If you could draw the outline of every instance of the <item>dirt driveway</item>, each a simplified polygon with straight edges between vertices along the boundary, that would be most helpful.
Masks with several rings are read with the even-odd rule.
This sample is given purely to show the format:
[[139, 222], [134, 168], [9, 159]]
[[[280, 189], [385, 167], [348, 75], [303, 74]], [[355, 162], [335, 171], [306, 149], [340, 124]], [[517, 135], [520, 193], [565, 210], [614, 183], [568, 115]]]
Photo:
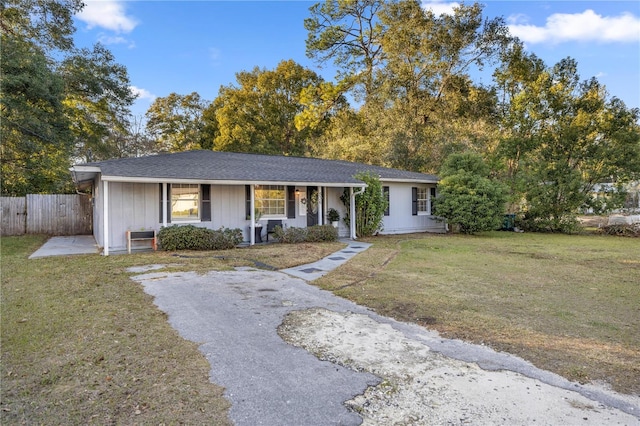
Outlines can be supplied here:
[[226, 388], [226, 395], [232, 404], [230, 418], [237, 425], [382, 425], [437, 424], [640, 425], [640, 398], [620, 395], [597, 386], [582, 386], [535, 367], [518, 358], [479, 346], [442, 338], [436, 333], [412, 324], [399, 323], [283, 273], [244, 268], [236, 271], [210, 272], [206, 274], [153, 272], [142, 268], [133, 279], [143, 285], [146, 292], [153, 296], [158, 307], [168, 314], [169, 322], [184, 338], [196, 342], [211, 364], [210, 380]]

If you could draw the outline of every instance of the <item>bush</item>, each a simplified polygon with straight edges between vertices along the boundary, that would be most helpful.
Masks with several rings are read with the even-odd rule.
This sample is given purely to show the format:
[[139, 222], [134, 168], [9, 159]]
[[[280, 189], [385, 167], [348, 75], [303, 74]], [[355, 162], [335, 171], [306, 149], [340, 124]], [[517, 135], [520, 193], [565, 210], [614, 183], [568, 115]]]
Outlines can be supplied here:
[[242, 231], [238, 229], [221, 228], [217, 230], [212, 230], [191, 225], [173, 225], [161, 229], [158, 234], [159, 245], [162, 249], [170, 251], [183, 250], [221, 250], [233, 248], [243, 241]]
[[640, 237], [640, 223], [633, 224], [615, 224], [604, 226], [601, 231], [609, 235], [621, 236], [630, 237]]
[[451, 154], [445, 161], [442, 167], [441, 174], [442, 179], [438, 185], [439, 193], [435, 200], [434, 215], [445, 218], [452, 227], [457, 227], [462, 233], [471, 234], [481, 231], [500, 229], [503, 223], [505, 210], [506, 194], [505, 188], [499, 182], [492, 180], [489, 176], [489, 168], [478, 154], [465, 153], [467, 154]]
[[315, 225], [307, 228], [307, 236], [306, 241], [309, 242], [336, 241], [338, 238], [338, 230], [330, 225]]
[[330, 225], [317, 225], [306, 228], [290, 227], [285, 230], [281, 227], [276, 227], [275, 230], [274, 235], [278, 242], [291, 244], [295, 243], [308, 242], [337, 241], [338, 237], [338, 230]]

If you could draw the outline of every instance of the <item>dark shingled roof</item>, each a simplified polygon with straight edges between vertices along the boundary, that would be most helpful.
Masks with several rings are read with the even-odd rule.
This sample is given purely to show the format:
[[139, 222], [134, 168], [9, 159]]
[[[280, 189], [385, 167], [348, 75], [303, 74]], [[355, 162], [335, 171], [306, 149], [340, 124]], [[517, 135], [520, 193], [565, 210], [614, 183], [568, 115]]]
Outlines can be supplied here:
[[205, 150], [190, 151], [133, 158], [115, 159], [78, 165], [99, 167], [104, 177], [123, 177], [158, 179], [185, 179], [219, 181], [320, 183], [332, 184], [358, 184], [363, 183], [352, 176], [359, 172], [369, 171], [380, 176], [382, 180], [393, 180], [427, 182], [437, 182], [438, 177], [431, 175], [345, 161], [310, 158], [225, 152]]

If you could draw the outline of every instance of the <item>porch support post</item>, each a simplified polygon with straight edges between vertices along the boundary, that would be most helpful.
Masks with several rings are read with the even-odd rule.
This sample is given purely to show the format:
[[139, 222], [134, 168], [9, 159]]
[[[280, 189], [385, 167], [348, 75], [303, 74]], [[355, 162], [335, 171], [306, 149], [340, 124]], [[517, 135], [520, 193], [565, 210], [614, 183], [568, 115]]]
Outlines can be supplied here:
[[167, 201], [167, 183], [163, 181], [162, 186], [162, 201], [161, 205], [162, 211], [162, 226], [165, 227], [167, 226], [167, 208], [169, 201], [168, 199]]
[[103, 181], [103, 245], [104, 243], [103, 252], [104, 257], [109, 255], [109, 181]]
[[318, 185], [317, 189], [318, 197], [318, 223], [319, 225], [323, 225], [323, 208], [324, 202], [322, 192], [322, 187]]
[[254, 192], [255, 185], [251, 183], [250, 188], [250, 223], [251, 221], [250, 228], [250, 246], [255, 245], [255, 190]]
[[356, 215], [355, 200], [355, 196], [353, 187], [349, 187], [350, 205], [350, 238], [354, 241], [356, 238]]

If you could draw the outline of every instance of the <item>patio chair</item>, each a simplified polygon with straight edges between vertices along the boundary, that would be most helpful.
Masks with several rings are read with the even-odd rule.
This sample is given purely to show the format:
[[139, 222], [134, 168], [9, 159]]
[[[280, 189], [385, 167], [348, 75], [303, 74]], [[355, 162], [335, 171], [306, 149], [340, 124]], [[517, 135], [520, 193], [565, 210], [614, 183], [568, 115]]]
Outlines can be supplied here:
[[269, 240], [269, 234], [274, 233], [276, 227], [281, 227], [282, 229], [282, 220], [268, 220], [267, 224], [266, 239], [267, 243]]

